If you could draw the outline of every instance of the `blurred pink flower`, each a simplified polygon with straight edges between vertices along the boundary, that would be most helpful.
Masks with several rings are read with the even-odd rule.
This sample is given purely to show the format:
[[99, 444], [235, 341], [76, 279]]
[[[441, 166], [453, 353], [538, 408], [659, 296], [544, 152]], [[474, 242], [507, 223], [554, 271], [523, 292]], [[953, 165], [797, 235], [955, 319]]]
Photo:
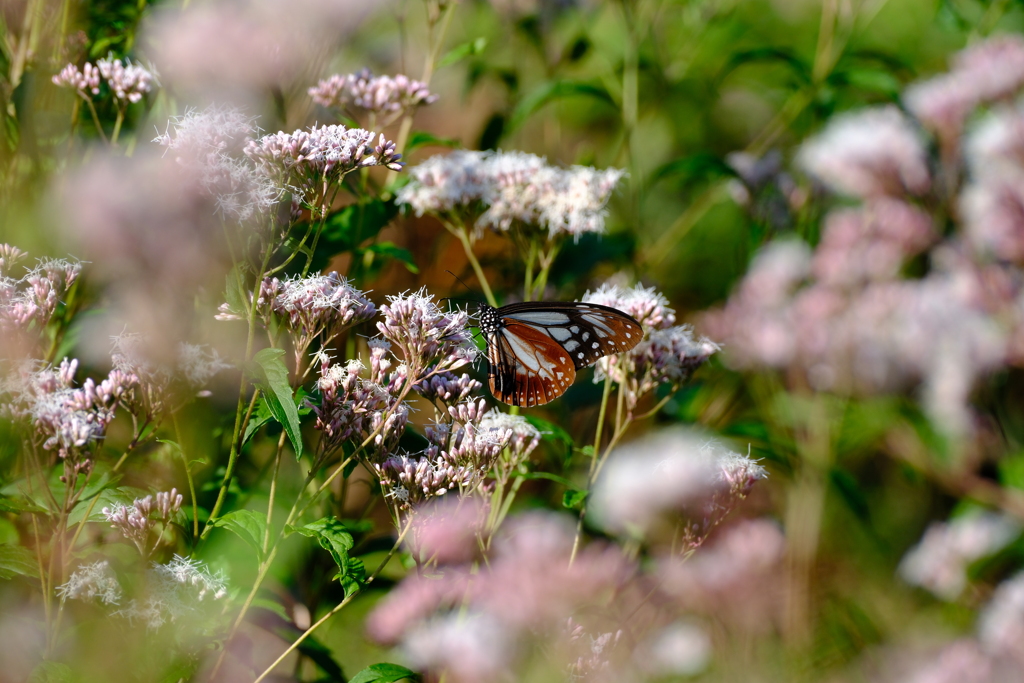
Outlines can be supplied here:
[[903, 97], [908, 109], [927, 126], [938, 133], [946, 146], [955, 148], [956, 140], [967, 118], [978, 105], [1011, 97], [1024, 83], [1024, 40], [1014, 34], [991, 38], [970, 47], [954, 56], [952, 68], [949, 72], [909, 86]]
[[921, 195], [929, 189], [931, 180], [921, 137], [907, 118], [893, 105], [839, 115], [831, 119], [824, 131], [802, 145], [797, 158], [799, 165], [837, 192], [863, 198], [882, 196], [901, 196], [907, 193]]
[[918, 544], [905, 555], [899, 566], [899, 574], [909, 583], [925, 588], [941, 599], [951, 601], [960, 596], [967, 584], [967, 567], [973, 562], [996, 552], [1010, 543], [1020, 534], [1021, 528], [1018, 523], [1005, 515], [975, 510], [944, 523], [936, 522], [931, 524]]
[[743, 631], [761, 632], [770, 627], [780, 615], [782, 592], [779, 568], [785, 552], [785, 537], [776, 522], [764, 519], [742, 521], [726, 529], [710, 544], [688, 558], [664, 557], [658, 561], [657, 570], [664, 591], [678, 601], [682, 608], [711, 616]]
[[[612, 532], [642, 535], [664, 530], [665, 520], [680, 515], [694, 525], [695, 538], [686, 540], [697, 544], [735, 503], [736, 499], [744, 497], [756, 481], [767, 476], [766, 470], [754, 461], [688, 430], [678, 428], [661, 430], [620, 447], [611, 455], [594, 487], [591, 508], [595, 521]], [[669, 522], [667, 528], [676, 529], [676, 522]]]
[[431, 505], [423, 506], [416, 511], [412, 521], [412, 531], [407, 546], [422, 562], [433, 561], [442, 565], [467, 563], [481, 552], [478, 538], [483, 529], [488, 507], [478, 498], [449, 496]]
[[143, 41], [165, 80], [179, 91], [202, 94], [218, 101], [236, 100], [274, 88], [287, 89], [293, 82], [304, 80], [304, 74], [317, 71], [320, 60], [353, 32], [372, 11], [381, 9], [386, 3], [362, 3], [351, 0], [220, 0], [194, 5], [183, 10], [167, 7], [154, 14], [148, 23]]
[[997, 657], [1005, 657], [1015, 661], [1019, 670], [1024, 668], [1024, 573], [1019, 573], [1000, 584], [979, 617], [978, 630], [978, 638], [987, 653]]
[[813, 256], [812, 271], [818, 281], [829, 286], [844, 287], [857, 287], [874, 280], [891, 280], [897, 278], [905, 262], [934, 244], [939, 237], [928, 214], [905, 202], [887, 198], [880, 198], [859, 208], [834, 210], [827, 216], [821, 240]]
[[161, 356], [171, 360], [177, 355], [178, 341], [186, 337], [195, 312], [195, 292], [201, 288], [222, 289], [229, 261], [217, 199], [204, 187], [203, 179], [182, 165], [140, 152], [130, 159], [100, 158], [71, 173], [60, 189], [60, 204], [64, 214], [63, 226], [67, 237], [77, 244], [77, 250], [93, 264], [91, 271], [100, 283], [108, 286], [111, 314], [126, 321], [129, 329], [148, 335], [155, 347], [163, 345]]
[[[593, 544], [582, 549], [571, 566], [568, 562], [573, 549], [574, 525], [569, 518], [547, 513], [528, 513], [507, 521], [495, 539], [487, 562], [471, 573], [467, 565], [442, 567], [443, 573], [435, 578], [412, 574], [384, 598], [370, 615], [367, 623], [371, 636], [383, 642], [396, 643], [421, 666], [438, 675], [443, 671], [461, 681], [482, 680], [478, 676], [491, 672], [498, 661], [502, 672], [514, 672], [516, 661], [532, 645], [543, 643], [546, 651], [579, 652], [568, 645], [572, 635], [564, 630], [568, 619], [576, 613], [590, 614], [614, 608], [628, 614], [638, 606], [622, 592], [635, 577], [636, 568], [616, 547]], [[479, 633], [467, 627], [479, 625]]]

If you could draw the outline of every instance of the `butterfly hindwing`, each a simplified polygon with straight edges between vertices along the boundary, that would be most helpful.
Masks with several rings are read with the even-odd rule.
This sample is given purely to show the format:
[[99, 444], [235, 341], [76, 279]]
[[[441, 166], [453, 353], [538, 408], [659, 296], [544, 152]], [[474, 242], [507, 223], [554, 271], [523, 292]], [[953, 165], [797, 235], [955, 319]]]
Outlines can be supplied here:
[[508, 404], [527, 407], [547, 403], [561, 395], [575, 380], [575, 367], [566, 351], [543, 332], [528, 325], [513, 323], [498, 330], [488, 337], [488, 359], [490, 363], [489, 383], [493, 396]]
[[634, 319], [618, 310], [601, 305], [572, 302], [514, 303], [500, 308], [482, 306], [480, 312], [480, 326], [485, 335], [490, 369], [490, 387], [495, 397], [506, 403], [522, 406], [540, 405], [560, 396], [574, 382], [576, 370], [592, 364], [601, 357], [630, 350], [643, 338], [643, 329]]

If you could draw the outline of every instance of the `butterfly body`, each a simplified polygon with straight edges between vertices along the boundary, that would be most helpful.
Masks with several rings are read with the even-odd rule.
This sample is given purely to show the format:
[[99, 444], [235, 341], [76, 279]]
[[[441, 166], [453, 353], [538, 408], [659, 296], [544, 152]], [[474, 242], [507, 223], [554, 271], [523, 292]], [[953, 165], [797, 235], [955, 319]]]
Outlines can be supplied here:
[[602, 357], [630, 350], [643, 338], [643, 329], [636, 320], [619, 310], [602, 305], [574, 302], [523, 302], [496, 308], [482, 304], [479, 310], [480, 328], [487, 343], [490, 388], [495, 397], [508, 404], [527, 407], [547, 403], [564, 393], [575, 379], [576, 371], [592, 364]]

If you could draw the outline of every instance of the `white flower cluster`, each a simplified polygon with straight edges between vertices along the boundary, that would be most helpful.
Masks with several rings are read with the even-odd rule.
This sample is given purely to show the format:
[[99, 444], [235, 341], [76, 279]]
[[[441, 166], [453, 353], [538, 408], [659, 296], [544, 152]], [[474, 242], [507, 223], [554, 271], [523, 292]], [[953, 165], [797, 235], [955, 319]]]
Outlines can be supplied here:
[[535, 226], [547, 231], [550, 237], [604, 232], [606, 207], [612, 192], [625, 172], [619, 169], [598, 170], [592, 167], [575, 166], [564, 168], [549, 165], [544, 158], [521, 152], [490, 152], [458, 151], [445, 156], [432, 157], [411, 170], [412, 181], [400, 190], [397, 199], [399, 204], [408, 205], [417, 215], [462, 213], [472, 218], [478, 229], [487, 228], [505, 232], [515, 225]]

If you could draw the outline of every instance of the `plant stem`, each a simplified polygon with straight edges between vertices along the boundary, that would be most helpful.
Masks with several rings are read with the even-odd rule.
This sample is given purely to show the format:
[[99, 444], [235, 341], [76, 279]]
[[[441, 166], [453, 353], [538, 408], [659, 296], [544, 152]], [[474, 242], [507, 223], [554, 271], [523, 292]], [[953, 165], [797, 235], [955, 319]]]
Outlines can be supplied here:
[[198, 507], [194, 481], [190, 470], [190, 466], [182, 442], [182, 438], [177, 411], [172, 409], [171, 415], [178, 447], [178, 450], [183, 462], [192, 501], [193, 517], [193, 539], [197, 538], [199, 533], [198, 522]]
[[496, 307], [498, 306], [497, 302], [487, 280], [482, 268], [473, 251], [468, 229], [463, 225], [455, 226], [449, 223], [445, 222], [445, 226], [459, 239], [463, 246], [466, 256], [478, 279], [486, 299], [491, 306]]

